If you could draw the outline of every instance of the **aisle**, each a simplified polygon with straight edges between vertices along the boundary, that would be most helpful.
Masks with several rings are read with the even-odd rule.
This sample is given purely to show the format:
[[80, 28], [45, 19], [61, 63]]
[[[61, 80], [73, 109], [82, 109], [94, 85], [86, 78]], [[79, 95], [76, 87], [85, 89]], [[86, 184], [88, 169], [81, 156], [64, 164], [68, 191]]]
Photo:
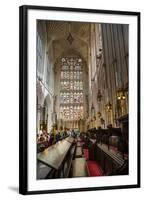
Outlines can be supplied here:
[[72, 177], [87, 177], [87, 173], [88, 175], [86, 165], [86, 161], [84, 157], [80, 157], [82, 158], [75, 158], [75, 160], [73, 160], [72, 167], [73, 171], [72, 169]]
[[80, 138], [78, 138], [77, 141], [76, 146], [76, 150], [75, 157], [72, 164], [72, 177], [87, 177], [88, 175], [87, 167], [86, 164], [86, 160], [83, 153], [82, 146]]

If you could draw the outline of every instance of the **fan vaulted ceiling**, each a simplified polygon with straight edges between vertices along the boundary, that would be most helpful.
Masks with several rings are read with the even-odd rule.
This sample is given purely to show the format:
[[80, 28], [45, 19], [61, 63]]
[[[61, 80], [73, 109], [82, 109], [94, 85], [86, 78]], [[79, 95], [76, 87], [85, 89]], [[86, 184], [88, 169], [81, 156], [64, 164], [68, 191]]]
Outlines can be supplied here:
[[[48, 42], [50, 42], [52, 46], [53, 50], [54, 59], [56, 62], [56, 59], [60, 57], [63, 53], [64, 52], [70, 52], [70, 50], [77, 52], [86, 60], [88, 59], [88, 52], [90, 29], [90, 23], [78, 22], [74, 22], [56, 21], [46, 21], [48, 38]], [[69, 41], [68, 37], [71, 37], [72, 35], [72, 41], [73, 42]]]

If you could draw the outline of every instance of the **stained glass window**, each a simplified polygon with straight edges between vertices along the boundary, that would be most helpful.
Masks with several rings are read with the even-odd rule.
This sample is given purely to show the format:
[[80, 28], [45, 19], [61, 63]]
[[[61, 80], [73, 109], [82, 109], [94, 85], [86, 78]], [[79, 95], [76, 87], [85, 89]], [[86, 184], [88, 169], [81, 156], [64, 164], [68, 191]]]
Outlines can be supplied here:
[[60, 92], [60, 111], [61, 119], [68, 120], [77, 120], [83, 118], [83, 73], [83, 66], [82, 59], [78, 57], [63, 57], [61, 60], [61, 70], [60, 83], [61, 87]]

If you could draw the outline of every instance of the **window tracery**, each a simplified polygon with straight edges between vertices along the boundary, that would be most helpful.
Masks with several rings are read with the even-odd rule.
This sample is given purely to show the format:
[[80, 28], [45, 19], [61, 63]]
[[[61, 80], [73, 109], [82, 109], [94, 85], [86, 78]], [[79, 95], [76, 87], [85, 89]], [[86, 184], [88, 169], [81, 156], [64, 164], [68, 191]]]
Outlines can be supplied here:
[[60, 85], [60, 111], [61, 119], [68, 120], [77, 120], [83, 118], [83, 100], [84, 102], [83, 95], [83, 66], [82, 59], [78, 57], [64, 57], [62, 58], [61, 59], [61, 66]]

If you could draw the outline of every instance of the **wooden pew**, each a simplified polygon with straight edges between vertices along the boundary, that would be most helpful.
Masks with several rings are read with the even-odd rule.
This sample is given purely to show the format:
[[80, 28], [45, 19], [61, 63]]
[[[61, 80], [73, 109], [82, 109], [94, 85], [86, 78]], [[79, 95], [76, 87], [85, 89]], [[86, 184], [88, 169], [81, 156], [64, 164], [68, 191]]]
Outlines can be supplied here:
[[54, 169], [53, 169], [50, 167], [38, 161], [37, 164], [37, 179], [44, 179], [52, 177], [54, 173]]
[[[124, 174], [128, 173], [128, 165], [126, 165], [124, 166], [125, 162], [125, 160], [124, 160], [122, 155], [120, 154], [118, 154], [114, 151], [110, 149], [108, 149], [108, 146], [104, 144], [97, 144], [96, 149], [96, 156], [95, 158], [98, 163], [101, 167], [105, 175], [118, 175], [119, 173]], [[122, 166], [123, 167], [125, 167], [125, 170], [122, 170]], [[121, 168], [121, 173], [120, 171]]]
[[104, 144], [105, 144], [109, 147], [107, 148], [111, 147], [109, 146], [116, 147], [117, 151], [119, 151], [123, 153], [123, 154], [126, 153], [128, 154], [128, 145], [123, 136], [123, 133], [122, 133], [120, 128], [118, 128], [108, 127], [107, 129], [103, 129], [99, 128], [97, 132], [97, 143]]
[[[86, 143], [85, 148], [88, 149], [89, 159], [88, 157], [86, 162], [87, 164], [87, 168], [90, 176], [91, 175], [117, 175], [121, 175], [128, 174], [128, 162], [126, 161], [122, 151], [117, 151], [116, 151], [113, 149], [111, 149], [111, 146], [117, 147], [118, 150], [119, 150], [119, 138], [122, 138], [121, 128], [110, 128], [108, 129], [100, 129], [97, 131], [96, 132], [96, 140], [90, 138], [90, 134], [86, 139]], [[91, 169], [90, 168], [91, 164], [93, 169], [97, 169], [95, 172], [97, 173], [91, 173], [90, 171]], [[101, 170], [98, 169], [100, 168]]]
[[[48, 167], [52, 169], [52, 171], [48, 174], [50, 175], [45, 177], [48, 178], [50, 177], [53, 178], [64, 178], [69, 176], [71, 166], [74, 153], [75, 149], [75, 148], [73, 145], [72, 139], [68, 138], [71, 140], [67, 141], [68, 139], [66, 138], [51, 146], [44, 150], [44, 151], [37, 154], [37, 160], [42, 163]], [[74, 139], [73, 140], [74, 142]]]
[[72, 163], [74, 158], [76, 147], [76, 145], [74, 144], [71, 149], [69, 155], [68, 153], [67, 157], [64, 167], [64, 178], [72, 177]]

